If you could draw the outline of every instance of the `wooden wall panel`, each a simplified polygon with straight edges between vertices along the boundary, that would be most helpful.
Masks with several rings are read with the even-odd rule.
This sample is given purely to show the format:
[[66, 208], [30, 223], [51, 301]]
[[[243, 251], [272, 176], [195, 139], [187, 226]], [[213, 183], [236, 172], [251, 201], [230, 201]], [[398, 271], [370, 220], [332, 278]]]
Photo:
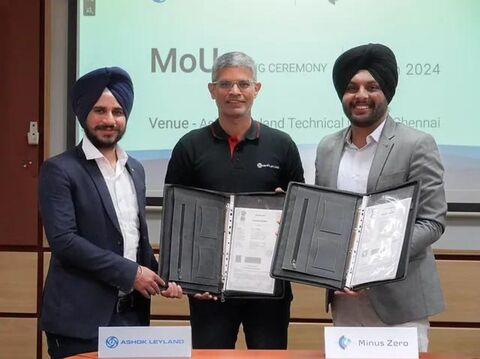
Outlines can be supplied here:
[[51, 357], [48, 354], [48, 348], [47, 343], [46, 336], [44, 332], [42, 332], [42, 358], [40, 359], [48, 359]]
[[[432, 321], [442, 321], [461, 322], [480, 323], [480, 293], [474, 284], [480, 277], [480, 261], [463, 261], [439, 260], [437, 264], [447, 306], [446, 311], [431, 318]], [[292, 319], [308, 318], [309, 319], [331, 319], [330, 314], [325, 312], [325, 289], [293, 283], [292, 284], [294, 299], [292, 303], [291, 315]]]
[[446, 311], [431, 318], [432, 321], [474, 322], [480, 323], [480, 293], [478, 286], [480, 275], [480, 261], [462, 261], [440, 260], [437, 263], [447, 308]]
[[325, 312], [325, 289], [317, 287], [304, 285], [295, 283], [292, 283], [292, 289], [294, 298], [291, 307], [291, 318], [294, 319], [300, 318], [317, 319], [331, 319], [330, 314]]
[[37, 299], [37, 253], [19, 252], [0, 252], [0, 288], [3, 288], [0, 292], [0, 312], [19, 313], [36, 313]]
[[37, 331], [36, 333], [37, 320], [32, 318], [0, 318], [0, 358], [16, 359], [35, 358], [36, 354], [36, 339]]
[[49, 252], [44, 252], [43, 261], [43, 283], [45, 283], [45, 281], [48, 271], [51, 257], [51, 253]]
[[288, 349], [319, 349], [324, 350], [324, 330], [325, 325], [317, 323], [290, 323], [289, 332]]
[[185, 296], [181, 299], [165, 298], [159, 295], [152, 298], [152, 302], [151, 313], [153, 315], [168, 315], [185, 316], [189, 316], [189, 308], [187, 296]]
[[177, 320], [152, 320], [151, 322], [151, 326], [188, 326], [190, 325], [189, 321]]
[[480, 328], [431, 328], [429, 334], [430, 343], [429, 344], [429, 352], [445, 354], [461, 354], [470, 356], [480, 358]]

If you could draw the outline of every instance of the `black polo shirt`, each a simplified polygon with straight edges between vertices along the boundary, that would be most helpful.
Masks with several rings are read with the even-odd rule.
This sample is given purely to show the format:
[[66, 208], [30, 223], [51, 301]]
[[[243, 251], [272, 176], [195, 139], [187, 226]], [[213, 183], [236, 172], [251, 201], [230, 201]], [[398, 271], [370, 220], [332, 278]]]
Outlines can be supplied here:
[[243, 140], [237, 143], [232, 153], [228, 142], [229, 136], [222, 128], [218, 120], [210, 125], [190, 132], [181, 138], [173, 150], [167, 171], [165, 183], [178, 184], [231, 193], [274, 191], [278, 186], [286, 191], [289, 181], [295, 181], [304, 182], [304, 175], [300, 157], [296, 145], [288, 134], [269, 127], [253, 120]]

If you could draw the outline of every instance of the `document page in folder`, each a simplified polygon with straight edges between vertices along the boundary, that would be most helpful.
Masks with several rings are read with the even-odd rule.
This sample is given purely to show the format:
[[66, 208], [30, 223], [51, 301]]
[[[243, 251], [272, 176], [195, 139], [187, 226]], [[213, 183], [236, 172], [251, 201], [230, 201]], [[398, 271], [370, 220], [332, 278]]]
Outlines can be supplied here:
[[255, 292], [256, 293], [273, 294], [274, 290], [274, 279], [270, 277], [270, 268], [282, 210], [277, 210], [246, 208], [236, 208], [234, 212], [234, 219], [232, 235], [231, 252], [229, 256], [229, 262], [226, 283], [226, 290]]
[[354, 265], [353, 275], [350, 287], [366, 283], [385, 280], [394, 279], [396, 276], [398, 265], [400, 258], [408, 219], [408, 215], [411, 202], [411, 198], [406, 198], [366, 207]]

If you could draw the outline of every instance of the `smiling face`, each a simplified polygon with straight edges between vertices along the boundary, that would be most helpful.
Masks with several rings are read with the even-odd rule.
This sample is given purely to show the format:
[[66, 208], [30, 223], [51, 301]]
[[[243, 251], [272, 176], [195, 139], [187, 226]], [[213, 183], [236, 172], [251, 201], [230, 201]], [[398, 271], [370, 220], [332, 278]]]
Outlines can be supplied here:
[[357, 127], [366, 128], [370, 127], [373, 129], [379, 125], [385, 117], [388, 107], [388, 103], [382, 90], [379, 84], [367, 70], [360, 70], [350, 81], [345, 90], [342, 100], [343, 109], [345, 114], [349, 119], [352, 125]]
[[[234, 119], [251, 118], [251, 109], [255, 98], [261, 87], [261, 84], [254, 82], [252, 71], [247, 67], [227, 66], [218, 71], [215, 83], [210, 83], [208, 86], [211, 96], [216, 102], [220, 118], [224, 120]], [[232, 87], [222, 86], [227, 81], [233, 84]], [[244, 86], [246, 82], [250, 82], [250, 86]]]
[[107, 149], [115, 147], [116, 143], [121, 139], [126, 129], [126, 117], [122, 108], [112, 93], [107, 88], [99, 98], [88, 114], [86, 121], [85, 134], [95, 147], [102, 149]]

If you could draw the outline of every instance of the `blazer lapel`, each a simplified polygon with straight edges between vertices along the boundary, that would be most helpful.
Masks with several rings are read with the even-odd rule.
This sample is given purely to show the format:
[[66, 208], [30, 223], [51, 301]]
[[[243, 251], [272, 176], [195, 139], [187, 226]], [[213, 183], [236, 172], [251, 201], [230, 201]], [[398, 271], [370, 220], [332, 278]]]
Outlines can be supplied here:
[[122, 233], [119, 224], [118, 220], [108, 188], [101, 172], [97, 165], [95, 160], [87, 160], [83, 151], [80, 144], [77, 148], [77, 152], [84, 167], [89, 174], [93, 181], [96, 187], [106, 211], [113, 224], [120, 234]]
[[327, 167], [325, 172], [328, 173], [327, 187], [333, 188], [337, 188], [337, 184], [339, 167], [344, 147], [345, 141], [345, 137], [349, 129], [349, 127], [342, 131], [341, 131], [332, 143], [332, 147], [330, 151], [330, 158], [326, 162]]
[[142, 178], [129, 158], [126, 164], [126, 168], [128, 171], [134, 184], [136, 195], [138, 207], [139, 224], [140, 226], [139, 230], [140, 232], [139, 243], [137, 253], [137, 262], [141, 263], [145, 263], [151, 259], [147, 258], [143, 258], [143, 256], [146, 252], [145, 249], [148, 243], [148, 233], [146, 221], [145, 208], [144, 183], [144, 179]]
[[145, 205], [145, 201], [142, 194], [143, 192], [143, 183], [134, 167], [131, 163], [130, 159], [128, 159], [126, 165], [126, 167], [133, 181], [136, 193], [138, 207], [139, 211], [140, 221], [141, 225], [145, 220], [145, 210], [144, 212]]
[[386, 120], [384, 128], [380, 137], [378, 145], [371, 167], [368, 178], [367, 187], [367, 192], [371, 192], [375, 190], [377, 186], [378, 180], [387, 161], [389, 155], [392, 149], [394, 144], [395, 130], [395, 122], [389, 115]]

